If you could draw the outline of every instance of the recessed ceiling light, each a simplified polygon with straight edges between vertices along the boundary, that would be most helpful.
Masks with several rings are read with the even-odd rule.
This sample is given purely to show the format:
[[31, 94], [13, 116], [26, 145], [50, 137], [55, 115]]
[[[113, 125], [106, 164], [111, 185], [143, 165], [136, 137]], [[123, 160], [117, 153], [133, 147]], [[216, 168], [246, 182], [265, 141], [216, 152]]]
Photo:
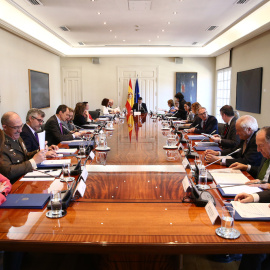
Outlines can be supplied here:
[[163, 32], [166, 30], [162, 29], [162, 33]]
[[111, 28], [110, 31], [111, 32], [112, 32]]
[[113, 37], [116, 38], [117, 38], [117, 36]]
[[159, 36], [156, 37], [159, 38]]
[[178, 13], [176, 11], [172, 13], [175, 15]]
[[168, 25], [170, 25], [170, 22], [167, 22]]
[[101, 15], [101, 12], [97, 12], [98, 15]]
[[123, 40], [124, 43], [126, 40]]
[[151, 40], [148, 41], [151, 42]]
[[108, 23], [104, 22], [104, 26], [105, 25]]

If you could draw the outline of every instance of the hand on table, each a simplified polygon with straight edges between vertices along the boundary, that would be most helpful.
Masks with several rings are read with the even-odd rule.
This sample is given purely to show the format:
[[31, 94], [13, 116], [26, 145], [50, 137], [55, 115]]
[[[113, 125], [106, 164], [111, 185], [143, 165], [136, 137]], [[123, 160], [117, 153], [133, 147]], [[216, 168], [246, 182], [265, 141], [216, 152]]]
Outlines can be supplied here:
[[231, 168], [234, 170], [240, 170], [247, 171], [248, 165], [243, 164], [238, 162], [236, 162], [232, 164], [228, 167]]

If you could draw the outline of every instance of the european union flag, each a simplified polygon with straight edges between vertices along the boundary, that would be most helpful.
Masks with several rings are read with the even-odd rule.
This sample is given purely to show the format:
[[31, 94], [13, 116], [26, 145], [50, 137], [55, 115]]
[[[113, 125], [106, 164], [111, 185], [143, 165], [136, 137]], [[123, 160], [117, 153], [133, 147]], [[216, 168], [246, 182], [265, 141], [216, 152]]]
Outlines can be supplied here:
[[138, 79], [136, 79], [135, 91], [134, 102], [134, 103], [138, 103], [138, 98], [140, 97], [139, 88]]

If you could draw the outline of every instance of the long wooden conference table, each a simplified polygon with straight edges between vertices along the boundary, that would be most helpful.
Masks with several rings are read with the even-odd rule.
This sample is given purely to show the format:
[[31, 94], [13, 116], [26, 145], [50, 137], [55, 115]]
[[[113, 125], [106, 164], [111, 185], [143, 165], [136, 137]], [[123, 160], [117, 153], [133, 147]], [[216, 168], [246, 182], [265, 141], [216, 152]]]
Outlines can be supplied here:
[[[115, 124], [114, 131], [108, 133], [108, 146], [112, 149], [108, 152], [106, 166], [99, 165], [94, 160], [88, 167], [98, 165], [101, 170], [97, 172], [90, 171], [86, 182], [87, 186], [84, 197], [70, 204], [65, 217], [58, 219], [48, 219], [45, 214], [49, 210], [9, 209], [0, 209], [0, 250], [39, 252], [94, 253], [135, 254], [149, 253], [156, 254], [199, 254], [238, 253], [269, 253], [270, 241], [270, 229], [269, 222], [235, 222], [235, 228], [240, 231], [241, 235], [237, 240], [226, 240], [216, 235], [215, 230], [221, 225], [212, 225], [203, 207], [197, 207], [191, 203], [181, 203], [184, 196], [182, 181], [186, 173], [181, 166], [182, 158], [172, 162], [166, 160], [166, 151], [162, 148], [166, 143], [166, 137], [159, 121], [155, 122], [147, 115], [145, 123], [137, 116], [131, 136], [128, 127], [127, 122]], [[65, 189], [66, 185], [57, 180], [53, 182], [28, 182], [18, 181], [13, 185], [12, 193], [47, 193], [52, 189], [58, 188]], [[221, 214], [221, 208], [225, 203], [218, 190], [210, 190], [217, 203], [217, 209]], [[130, 165], [126, 171], [106, 171], [110, 165]], [[149, 165], [150, 170], [146, 171], [134, 165]], [[169, 168], [174, 165], [178, 165], [181, 171], [173, 172]], [[72, 164], [77, 162], [76, 158], [72, 156]], [[214, 165], [210, 168], [219, 168], [220, 166]]]

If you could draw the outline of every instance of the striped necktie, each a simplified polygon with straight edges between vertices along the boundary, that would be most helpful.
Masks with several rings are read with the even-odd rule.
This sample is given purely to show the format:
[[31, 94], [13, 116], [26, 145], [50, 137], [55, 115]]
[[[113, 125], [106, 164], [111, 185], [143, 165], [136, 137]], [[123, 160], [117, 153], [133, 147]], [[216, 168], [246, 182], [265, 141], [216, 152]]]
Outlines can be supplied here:
[[261, 180], [263, 180], [267, 170], [269, 166], [270, 159], [267, 159], [264, 163], [259, 173], [258, 174], [257, 178]]

